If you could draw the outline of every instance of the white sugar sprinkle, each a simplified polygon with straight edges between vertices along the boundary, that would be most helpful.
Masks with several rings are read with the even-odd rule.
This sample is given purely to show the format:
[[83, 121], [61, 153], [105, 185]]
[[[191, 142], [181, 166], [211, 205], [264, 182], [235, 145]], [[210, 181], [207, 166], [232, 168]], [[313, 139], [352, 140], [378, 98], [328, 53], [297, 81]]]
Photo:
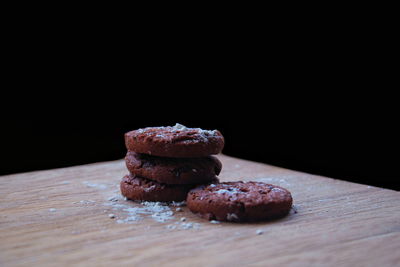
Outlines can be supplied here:
[[261, 235], [265, 232], [263, 230], [259, 229], [256, 231], [256, 232], [257, 235]]
[[185, 126], [181, 124], [177, 123], [172, 127], [178, 130], [186, 130], [189, 129]]
[[218, 224], [221, 222], [216, 220], [211, 220], [210, 223], [214, 224]]
[[176, 207], [181, 207], [186, 205], [186, 201], [177, 202], [173, 201], [172, 202], [170, 205]]
[[234, 213], [228, 213], [227, 216], [227, 220], [229, 221], [233, 221], [239, 219], [237, 215]]
[[174, 214], [172, 210], [165, 203], [157, 202], [142, 202], [140, 206], [133, 206], [124, 204], [120, 204], [115, 202], [108, 202], [103, 205], [111, 206], [113, 210], [119, 210], [124, 211], [127, 217], [124, 219], [120, 219], [115, 222], [120, 223], [131, 223], [143, 219], [143, 215], [149, 215], [155, 221], [163, 223], [167, 221], [172, 219]]
[[231, 188], [227, 189], [220, 189], [216, 191], [215, 192], [215, 193], [220, 194], [229, 194], [229, 195], [242, 193], [242, 191], [241, 191], [236, 188]]
[[106, 200], [116, 202], [118, 201], [118, 197], [117, 196], [114, 196], [110, 197]]
[[51, 208], [47, 211], [52, 212], [56, 212], [56, 209], [55, 208]]
[[108, 216], [109, 218], [114, 219], [115, 217], [115, 215], [113, 214], [108, 214]]
[[177, 212], [182, 212], [183, 211], [182, 208], [179, 207], [174, 210]]
[[181, 229], [188, 229], [193, 228], [193, 223], [189, 223], [191, 222], [187, 223], [182, 223], [180, 226]]
[[181, 219], [180, 217], [180, 221], [184, 222], [185, 220], [186, 222], [186, 217], [182, 217]]

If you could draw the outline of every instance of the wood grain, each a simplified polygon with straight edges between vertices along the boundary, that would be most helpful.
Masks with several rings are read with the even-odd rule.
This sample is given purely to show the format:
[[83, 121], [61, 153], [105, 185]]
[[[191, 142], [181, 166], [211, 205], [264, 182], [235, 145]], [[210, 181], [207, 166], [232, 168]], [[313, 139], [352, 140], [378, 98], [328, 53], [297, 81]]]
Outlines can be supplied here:
[[[263, 181], [285, 187], [292, 192], [295, 210], [288, 217], [270, 222], [251, 224], [241, 224], [227, 223], [213, 224], [195, 216], [183, 206], [183, 212], [174, 212], [174, 218], [163, 223], [155, 221], [150, 215], [142, 215], [139, 221], [116, 223], [128, 216], [127, 212], [109, 205], [115, 203], [139, 208], [143, 205], [120, 199], [116, 203], [107, 199], [118, 194], [118, 182], [127, 171], [122, 160], [67, 168], [10, 175], [0, 177], [0, 266], [7, 266], [167, 266], [274, 266], [400, 266], [400, 192], [341, 181], [219, 155], [224, 167], [220, 177], [222, 181], [247, 180]], [[194, 223], [195, 228], [181, 229], [181, 217], [186, 217], [185, 223]], [[115, 214], [115, 219], [108, 218], [109, 213]], [[176, 229], [167, 229], [169, 225], [175, 225]], [[260, 235], [255, 234], [257, 230], [265, 231]]]

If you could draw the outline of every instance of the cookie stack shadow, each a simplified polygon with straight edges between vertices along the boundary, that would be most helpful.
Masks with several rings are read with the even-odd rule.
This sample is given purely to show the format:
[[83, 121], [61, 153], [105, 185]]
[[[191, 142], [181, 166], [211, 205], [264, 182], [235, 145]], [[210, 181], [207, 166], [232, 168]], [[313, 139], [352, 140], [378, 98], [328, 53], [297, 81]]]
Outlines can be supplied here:
[[217, 183], [219, 174], [222, 168], [222, 164], [217, 158], [211, 155], [220, 153], [224, 145], [224, 141], [223, 137], [219, 131], [209, 131], [196, 128], [187, 128], [179, 123], [171, 127], [157, 127], [145, 128], [131, 131], [125, 134], [125, 143], [128, 151], [125, 160], [126, 166], [129, 172], [122, 180], [120, 184], [121, 192], [127, 199], [141, 201], [178, 202], [186, 200], [187, 195], [190, 190], [202, 184]]

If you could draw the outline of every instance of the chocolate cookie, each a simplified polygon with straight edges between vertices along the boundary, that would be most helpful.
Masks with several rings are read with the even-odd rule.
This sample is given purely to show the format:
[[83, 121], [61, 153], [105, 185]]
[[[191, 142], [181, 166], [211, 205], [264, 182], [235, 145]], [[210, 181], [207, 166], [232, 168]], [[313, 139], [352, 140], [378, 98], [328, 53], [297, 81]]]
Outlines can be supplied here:
[[187, 197], [187, 206], [193, 212], [209, 220], [230, 221], [238, 222], [251, 221], [256, 221], [280, 217], [285, 215], [290, 211], [292, 204], [292, 198], [289, 191], [281, 187], [259, 182], [226, 182], [218, 184], [212, 184], [204, 186], [200, 186], [190, 191]]
[[220, 173], [222, 166], [221, 162], [216, 157], [212, 156], [197, 158], [186, 158], [182, 159], [178, 158], [169, 158], [146, 155], [147, 154], [141, 154], [134, 152], [128, 152], [125, 158], [126, 165], [128, 169], [132, 174], [162, 183], [169, 184], [203, 184], [212, 181]]
[[197, 157], [202, 157], [220, 153], [222, 151], [224, 144], [224, 139], [221, 133], [216, 130], [209, 131], [198, 128], [188, 128], [177, 123], [175, 126], [161, 127], [150, 127], [131, 131], [125, 134], [125, 143], [128, 150], [140, 153], [164, 157], [174, 157], [178, 158]]
[[[169, 202], [176, 201], [181, 201], [185, 200], [190, 189], [194, 188], [197, 185], [172, 185], [162, 184], [151, 180], [136, 176], [132, 175], [125, 175], [120, 184], [121, 191], [122, 195], [132, 200], [149, 201]], [[213, 182], [219, 182], [217, 180]]]

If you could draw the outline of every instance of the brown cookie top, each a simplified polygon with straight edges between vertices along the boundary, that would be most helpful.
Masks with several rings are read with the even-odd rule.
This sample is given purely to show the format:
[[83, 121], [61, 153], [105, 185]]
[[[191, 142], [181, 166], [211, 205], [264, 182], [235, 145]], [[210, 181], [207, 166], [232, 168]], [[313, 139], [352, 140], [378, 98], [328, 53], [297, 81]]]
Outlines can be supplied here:
[[285, 215], [290, 211], [292, 204], [292, 198], [289, 191], [281, 187], [260, 182], [226, 182], [218, 184], [212, 184], [204, 186], [200, 186], [190, 191], [187, 198], [187, 204], [190, 210], [195, 213], [210, 220], [231, 221], [241, 222], [244, 221], [256, 221], [279, 217]]
[[221, 133], [217, 130], [205, 130], [198, 128], [188, 128], [180, 124], [176, 124], [175, 126], [161, 127], [150, 127], [131, 131], [125, 134], [125, 143], [128, 150], [130, 151], [164, 157], [180, 157], [184, 158], [189, 157], [203, 157], [213, 154], [217, 154], [221, 152], [224, 146], [224, 139]]
[[[121, 194], [131, 200], [150, 201], [168, 202], [177, 201], [181, 201], [185, 200], [189, 191], [197, 185], [172, 185], [162, 184], [154, 181], [130, 174], [125, 176], [124, 176], [120, 184]], [[214, 180], [214, 182], [218, 182], [218, 180]]]
[[128, 152], [125, 158], [126, 165], [128, 169], [132, 174], [162, 183], [171, 184], [202, 184], [212, 181], [220, 173], [222, 166], [221, 162], [216, 157], [211, 156], [196, 158], [169, 158], [146, 155], [147, 154], [141, 154], [134, 152]]

